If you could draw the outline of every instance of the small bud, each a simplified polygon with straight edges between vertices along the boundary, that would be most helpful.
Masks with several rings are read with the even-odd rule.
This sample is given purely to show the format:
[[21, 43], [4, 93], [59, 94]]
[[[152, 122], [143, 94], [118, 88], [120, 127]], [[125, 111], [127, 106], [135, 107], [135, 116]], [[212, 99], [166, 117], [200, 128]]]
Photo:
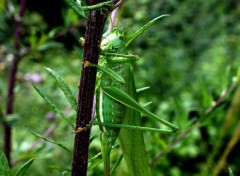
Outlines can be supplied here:
[[87, 61], [84, 62], [84, 67], [88, 67], [91, 66], [91, 62]]
[[74, 132], [78, 133], [83, 131], [85, 129], [81, 127], [78, 127], [76, 131]]
[[79, 41], [84, 48], [85, 45], [85, 39], [82, 37], [80, 37]]

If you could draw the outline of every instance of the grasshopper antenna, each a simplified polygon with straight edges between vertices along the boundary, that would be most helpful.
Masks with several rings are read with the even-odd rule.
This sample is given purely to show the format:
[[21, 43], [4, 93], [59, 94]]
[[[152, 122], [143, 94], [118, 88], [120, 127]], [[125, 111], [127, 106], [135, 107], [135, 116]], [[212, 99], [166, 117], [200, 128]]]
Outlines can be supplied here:
[[119, 7], [116, 7], [112, 12], [110, 18], [110, 23], [108, 28], [108, 32], [110, 32], [113, 27], [114, 27], [116, 19], [116, 16], [118, 12]]
[[122, 4], [118, 17], [118, 20], [116, 26], [118, 28], [120, 21], [123, 11], [124, 7], [124, 4], [125, 0]]
[[[108, 28], [108, 32], [110, 32], [113, 27], [115, 26], [116, 18], [119, 8], [119, 6], [120, 6], [125, 3], [126, 0], [120, 0], [119, 2], [115, 4], [115, 7], [111, 14], [110, 19], [110, 23]], [[118, 20], [117, 25], [118, 26], [120, 20]], [[121, 8], [120, 15], [122, 14], [122, 10]]]

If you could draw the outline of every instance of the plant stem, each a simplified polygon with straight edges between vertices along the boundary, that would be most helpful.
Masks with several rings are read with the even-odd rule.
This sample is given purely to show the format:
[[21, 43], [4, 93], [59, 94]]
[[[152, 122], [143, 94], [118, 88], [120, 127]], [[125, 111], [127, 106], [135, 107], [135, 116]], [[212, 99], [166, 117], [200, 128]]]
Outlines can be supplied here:
[[[86, 36], [85, 40], [83, 56], [83, 63], [89, 62], [93, 64], [97, 64], [100, 51], [101, 40], [105, 23], [107, 18], [109, 14], [112, 9], [109, 9], [109, 11], [97, 10], [90, 11], [88, 19], [86, 32], [85, 35]], [[83, 64], [82, 69], [80, 83], [80, 87], [78, 97], [78, 110], [76, 120], [76, 130], [80, 127], [86, 127], [89, 123], [91, 119], [92, 113], [93, 102], [96, 77], [96, 67], [88, 67]], [[73, 159], [72, 164], [72, 176], [80, 176], [78, 175], [84, 176], [87, 174], [88, 154], [89, 142], [90, 132], [89, 128], [88, 130], [81, 132], [75, 134], [74, 149]], [[89, 0], [89, 5], [92, 5], [103, 2], [103, 0]]]
[[[8, 90], [7, 99], [6, 114], [8, 115], [13, 113], [14, 109], [14, 91], [16, 79], [16, 75], [18, 68], [19, 63], [22, 57], [19, 55], [20, 51], [20, 44], [22, 36], [21, 32], [22, 30], [22, 24], [23, 18], [25, 11], [26, 0], [21, 0], [20, 3], [20, 10], [18, 15], [19, 19], [15, 19], [16, 21], [16, 29], [14, 35], [15, 40], [14, 47], [16, 53], [10, 69], [9, 75], [9, 79]], [[11, 140], [12, 136], [11, 129], [11, 124], [4, 122], [4, 151], [7, 158], [10, 164], [11, 158]]]

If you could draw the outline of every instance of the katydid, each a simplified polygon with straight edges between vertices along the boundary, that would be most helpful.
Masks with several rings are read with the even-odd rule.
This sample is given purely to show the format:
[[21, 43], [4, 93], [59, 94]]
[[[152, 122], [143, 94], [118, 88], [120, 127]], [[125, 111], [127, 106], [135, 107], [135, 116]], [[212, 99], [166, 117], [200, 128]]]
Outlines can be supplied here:
[[101, 135], [101, 144], [104, 163], [104, 172], [105, 176], [110, 176], [110, 157], [111, 149], [119, 135], [120, 145], [124, 158], [131, 174], [135, 176], [148, 176], [152, 174], [149, 165], [142, 132], [141, 130], [147, 130], [147, 127], [141, 127], [140, 124], [141, 113], [148, 117], [156, 120], [170, 128], [165, 130], [148, 128], [151, 130], [165, 132], [175, 132], [179, 129], [175, 125], [155, 115], [139, 104], [131, 64], [131, 62], [136, 60], [135, 55], [128, 55], [126, 48], [131, 42], [159, 19], [166, 15], [162, 15], [149, 22], [125, 41], [122, 40], [122, 34], [118, 29], [114, 28], [104, 36], [101, 45], [102, 54], [100, 57], [98, 66], [89, 63], [85, 63], [85, 66], [96, 66], [99, 70], [97, 77], [97, 83], [95, 92], [96, 94], [96, 113], [97, 121], [92, 123], [100, 125]]

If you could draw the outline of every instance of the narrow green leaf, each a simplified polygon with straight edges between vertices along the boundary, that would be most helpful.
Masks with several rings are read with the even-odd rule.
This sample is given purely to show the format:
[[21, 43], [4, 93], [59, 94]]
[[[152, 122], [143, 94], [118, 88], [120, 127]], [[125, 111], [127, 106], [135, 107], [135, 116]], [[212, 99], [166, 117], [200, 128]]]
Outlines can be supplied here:
[[92, 64], [94, 66], [98, 69], [100, 70], [114, 79], [122, 83], [125, 83], [125, 81], [122, 76], [117, 73], [111, 69], [106, 67], [103, 67], [98, 65]]
[[144, 108], [145, 108], [151, 104], [152, 104], [152, 101], [150, 101], [142, 105]]
[[1, 150], [0, 152], [0, 176], [10, 176], [10, 170], [9, 166], [8, 161], [5, 155]]
[[98, 153], [88, 160], [88, 162], [92, 162], [97, 159], [102, 158], [102, 152], [100, 152]]
[[49, 166], [49, 168], [50, 168], [61, 171], [71, 172], [72, 170], [67, 168], [56, 166]]
[[118, 89], [114, 87], [109, 87], [111, 86], [102, 88], [104, 92], [105, 93], [112, 98], [121, 103], [127, 106], [128, 107], [140, 112], [145, 115], [156, 120], [169, 127], [175, 132], [176, 131], [178, 131], [178, 128], [173, 124], [165, 120], [160, 118], [146, 109], [142, 106], [135, 100], [127, 94], [119, 89]]
[[166, 14], [164, 15], [162, 15], [157, 17], [150, 21], [142, 27], [127, 39], [124, 43], [126, 47], [130, 44], [131, 44], [131, 42], [139, 36], [146, 30], [155, 23], [155, 22], [163, 17], [170, 16]]
[[67, 118], [64, 114], [51, 100], [43, 93], [41, 93], [43, 92], [39, 90], [41, 89], [39, 89], [33, 84], [32, 84], [34, 88], [43, 98], [52, 108], [53, 110], [63, 118], [64, 118], [65, 121], [71, 126], [73, 130], [75, 130], [74, 126]]
[[136, 89], [136, 92], [139, 93], [144, 91], [150, 89], [150, 86], [145, 86], [147, 87], [144, 87]]
[[28, 161], [23, 165], [21, 167], [16, 174], [16, 176], [25, 176], [25, 175], [27, 172], [29, 168], [32, 164], [34, 161], [34, 159], [31, 159]]
[[64, 0], [69, 7], [76, 13], [80, 16], [85, 17], [83, 18], [87, 18], [87, 15], [86, 14], [79, 4], [74, 0]]
[[54, 77], [58, 84], [58, 85], [61, 89], [67, 99], [74, 109], [76, 112], [77, 110], [77, 102], [75, 97], [74, 97], [72, 92], [68, 85], [66, 83], [60, 75], [53, 70], [49, 68], [45, 68], [47, 67], [44, 68]]
[[234, 176], [234, 174], [231, 168], [229, 166], [228, 170], [229, 168], [229, 176]]
[[114, 165], [111, 170], [110, 175], [113, 175], [119, 165], [123, 158], [123, 156], [122, 154]]
[[100, 135], [98, 134], [94, 134], [96, 135], [92, 135], [90, 138], [89, 143], [92, 144], [90, 143]]
[[58, 48], [62, 48], [63, 46], [63, 44], [58, 42], [54, 42], [50, 41], [52, 42], [47, 42], [42, 45], [38, 46], [37, 50], [38, 48], [38, 51], [44, 51], [50, 49]]
[[51, 139], [45, 137], [39, 134], [32, 132], [31, 133], [37, 137], [42, 139], [53, 144], [57, 145], [63, 149], [71, 153], [72, 153], [69, 149], [62, 144], [55, 141]]
[[89, 164], [91, 162], [93, 162], [93, 164], [89, 166], [88, 167], [88, 171], [92, 170], [96, 167], [103, 162], [102, 156], [102, 152], [100, 152], [98, 153], [88, 160]]
[[103, 162], [103, 160], [101, 159], [97, 159], [99, 160], [96, 160], [93, 164], [88, 167], [88, 171], [90, 171], [97, 167], [97, 166]]
[[63, 171], [61, 174], [61, 176], [70, 176], [71, 175], [70, 171]]

